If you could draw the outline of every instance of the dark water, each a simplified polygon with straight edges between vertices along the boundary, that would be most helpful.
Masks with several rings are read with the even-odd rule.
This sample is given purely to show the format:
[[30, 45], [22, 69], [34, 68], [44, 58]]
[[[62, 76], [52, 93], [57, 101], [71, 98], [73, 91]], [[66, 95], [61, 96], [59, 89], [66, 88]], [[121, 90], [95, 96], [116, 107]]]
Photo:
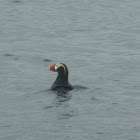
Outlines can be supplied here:
[[[0, 9], [0, 140], [82, 140], [140, 140], [140, 24], [140, 0], [105, 0], [85, 0], [87, 1], [75, 0], [68, 1], [62, 0], [1, 0]], [[57, 75], [49, 70], [51, 64], [62, 62], [68, 65], [70, 73], [69, 80], [72, 85], [78, 85], [88, 87], [87, 89], [79, 88], [73, 90], [66, 98], [59, 96], [54, 92], [49, 90]]]

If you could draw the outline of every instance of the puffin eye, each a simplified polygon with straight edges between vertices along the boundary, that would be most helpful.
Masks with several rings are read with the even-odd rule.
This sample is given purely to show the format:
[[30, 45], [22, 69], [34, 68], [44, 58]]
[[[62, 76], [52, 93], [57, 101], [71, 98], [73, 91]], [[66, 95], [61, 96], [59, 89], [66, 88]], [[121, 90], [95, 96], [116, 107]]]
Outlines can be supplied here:
[[59, 64], [56, 64], [55, 66], [55, 70], [57, 70], [59, 66]]

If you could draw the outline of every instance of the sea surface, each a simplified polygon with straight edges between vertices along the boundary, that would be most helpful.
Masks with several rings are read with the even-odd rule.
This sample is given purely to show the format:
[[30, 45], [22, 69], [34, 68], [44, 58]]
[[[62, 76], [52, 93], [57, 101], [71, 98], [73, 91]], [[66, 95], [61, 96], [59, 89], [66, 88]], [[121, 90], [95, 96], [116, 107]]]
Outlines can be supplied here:
[[[0, 0], [0, 140], [140, 140], [140, 0]], [[49, 68], [53, 63], [65, 63], [69, 69], [69, 82], [77, 88], [69, 92], [69, 97], [64, 97], [58, 96], [56, 92], [51, 91], [50, 88], [57, 76], [57, 73], [50, 71]]]

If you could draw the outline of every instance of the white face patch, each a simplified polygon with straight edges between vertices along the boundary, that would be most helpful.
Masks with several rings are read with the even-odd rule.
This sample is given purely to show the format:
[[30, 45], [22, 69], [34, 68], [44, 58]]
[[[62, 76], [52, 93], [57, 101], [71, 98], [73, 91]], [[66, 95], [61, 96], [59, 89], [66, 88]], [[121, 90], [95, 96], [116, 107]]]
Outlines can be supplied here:
[[57, 70], [60, 66], [60, 64], [58, 63], [56, 64], [55, 65], [55, 70]]
[[59, 63], [58, 63], [56, 64], [55, 65], [55, 69], [56, 71], [59, 67], [63, 67], [64, 71], [64, 75], [67, 71], [64, 65]]

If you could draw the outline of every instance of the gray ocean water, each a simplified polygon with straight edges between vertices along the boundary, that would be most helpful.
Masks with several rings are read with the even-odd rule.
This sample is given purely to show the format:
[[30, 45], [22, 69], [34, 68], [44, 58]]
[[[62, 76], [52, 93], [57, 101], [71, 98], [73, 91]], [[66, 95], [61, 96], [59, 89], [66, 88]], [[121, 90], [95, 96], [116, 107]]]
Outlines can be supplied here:
[[[0, 140], [140, 140], [140, 16], [140, 0], [67, 0], [0, 0]], [[57, 73], [49, 71], [49, 68], [53, 63], [64, 62], [69, 68], [69, 82], [73, 85], [77, 85], [87, 87], [87, 89], [79, 88], [70, 92], [71, 98], [63, 101], [57, 97], [56, 93], [49, 90], [55, 80]]]

